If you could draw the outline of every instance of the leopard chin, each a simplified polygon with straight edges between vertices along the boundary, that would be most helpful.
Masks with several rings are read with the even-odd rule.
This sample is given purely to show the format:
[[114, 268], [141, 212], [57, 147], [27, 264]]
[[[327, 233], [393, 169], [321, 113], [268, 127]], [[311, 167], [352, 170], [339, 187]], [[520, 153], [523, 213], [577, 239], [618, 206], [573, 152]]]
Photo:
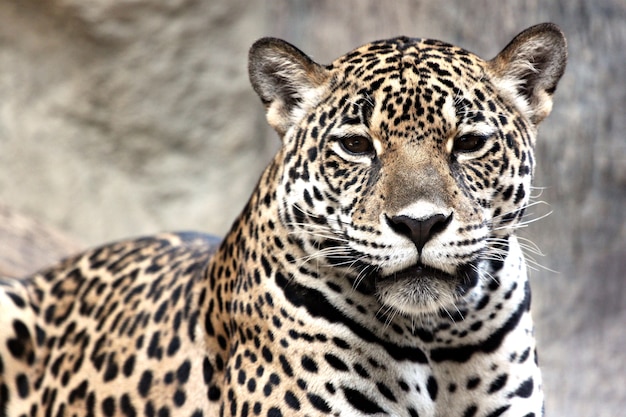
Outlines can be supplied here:
[[375, 286], [377, 297], [383, 305], [389, 307], [392, 312], [410, 316], [422, 316], [440, 312], [444, 310], [454, 309], [455, 304], [477, 284], [479, 277], [479, 269], [470, 264], [460, 267], [455, 275], [418, 263], [412, 266], [385, 276], [377, 277]]

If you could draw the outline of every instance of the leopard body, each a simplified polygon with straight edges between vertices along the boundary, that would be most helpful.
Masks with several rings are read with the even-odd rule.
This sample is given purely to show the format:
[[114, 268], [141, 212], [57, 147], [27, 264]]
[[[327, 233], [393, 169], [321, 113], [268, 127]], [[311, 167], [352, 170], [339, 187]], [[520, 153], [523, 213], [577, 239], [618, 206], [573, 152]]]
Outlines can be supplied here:
[[530, 311], [530, 291], [524, 257], [515, 234], [529, 201], [537, 126], [550, 112], [553, 93], [566, 65], [565, 38], [553, 24], [542, 24], [523, 31], [492, 60], [486, 61], [458, 47], [434, 40], [401, 37], [370, 43], [347, 54], [328, 65], [319, 65], [289, 43], [268, 37], [257, 42], [250, 51], [250, 79], [266, 108], [268, 122], [280, 135], [283, 145], [262, 176], [251, 198], [223, 241], [192, 233], [172, 233], [108, 244], [75, 256], [27, 278], [0, 281], [0, 416], [281, 416], [300, 415], [448, 417], [542, 416], [543, 396]]

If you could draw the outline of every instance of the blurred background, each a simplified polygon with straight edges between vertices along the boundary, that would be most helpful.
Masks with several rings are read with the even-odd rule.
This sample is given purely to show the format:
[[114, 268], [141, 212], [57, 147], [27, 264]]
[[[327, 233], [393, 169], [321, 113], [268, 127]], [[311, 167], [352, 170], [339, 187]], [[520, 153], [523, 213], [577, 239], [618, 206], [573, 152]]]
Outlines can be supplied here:
[[373, 39], [401, 35], [435, 38], [457, 44], [487, 59], [496, 55], [520, 30], [537, 23], [551, 21], [561, 26], [569, 41], [569, 64], [555, 97], [554, 113], [541, 125], [537, 151], [537, 200], [546, 201], [530, 216], [535, 219], [551, 211], [551, 216], [531, 223], [524, 233], [546, 256], [532, 255], [541, 266], [532, 272], [535, 316], [547, 394], [547, 416], [623, 416], [626, 409], [626, 142], [626, 0], [427, 1], [235, 0], [175, 0], [164, 2], [139, 0], [0, 0], [0, 274], [19, 276], [78, 249], [112, 240], [166, 230], [199, 230], [221, 235], [228, 229], [278, 145], [276, 135], [266, 127], [262, 106], [247, 80], [247, 50], [256, 39], [266, 35], [287, 39], [322, 64]]

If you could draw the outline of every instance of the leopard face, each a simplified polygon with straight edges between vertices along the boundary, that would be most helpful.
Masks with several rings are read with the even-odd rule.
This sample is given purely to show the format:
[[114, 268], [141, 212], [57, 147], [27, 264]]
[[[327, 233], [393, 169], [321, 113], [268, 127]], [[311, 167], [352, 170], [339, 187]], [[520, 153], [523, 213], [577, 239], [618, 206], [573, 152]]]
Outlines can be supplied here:
[[[551, 84], [528, 68], [545, 62], [530, 63], [514, 42], [495, 59], [487, 62], [464, 50], [442, 42], [402, 37], [368, 44], [345, 55], [328, 66], [319, 66], [293, 47], [269, 40], [252, 51], [251, 57], [259, 56], [259, 65], [251, 64], [252, 83], [268, 107], [268, 120], [282, 136], [280, 183], [276, 191], [280, 218], [302, 250], [301, 262], [313, 262], [316, 268], [341, 269], [354, 286], [375, 293], [384, 307], [403, 314], [418, 315], [450, 308], [480, 282], [488, 280], [495, 263], [500, 260], [509, 235], [515, 230], [528, 203], [534, 163], [533, 149], [537, 124], [550, 110], [550, 95], [563, 67], [549, 70], [555, 80]], [[272, 87], [273, 79], [263, 73], [270, 67], [281, 87]]]

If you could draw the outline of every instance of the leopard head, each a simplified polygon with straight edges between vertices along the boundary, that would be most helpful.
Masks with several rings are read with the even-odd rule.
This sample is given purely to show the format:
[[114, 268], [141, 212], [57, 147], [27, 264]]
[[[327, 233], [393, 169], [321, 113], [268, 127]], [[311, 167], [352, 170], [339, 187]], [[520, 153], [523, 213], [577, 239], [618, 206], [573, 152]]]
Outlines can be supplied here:
[[254, 88], [266, 107], [268, 122], [282, 138], [282, 147], [274, 161], [279, 179], [275, 193], [280, 221], [308, 259], [314, 259], [318, 268], [340, 271], [336, 279], [353, 279], [353, 284], [371, 288], [382, 304], [403, 314], [418, 315], [448, 307], [487, 277], [506, 254], [508, 237], [514, 232], [528, 203], [534, 164], [533, 150], [537, 125], [550, 113], [553, 93], [566, 65], [566, 43], [561, 31], [552, 24], [542, 24], [523, 31], [492, 60], [486, 61], [458, 47], [434, 40], [401, 37], [369, 43], [324, 66], [316, 63], [301, 51], [280, 39], [260, 39], [250, 50], [249, 74]]

